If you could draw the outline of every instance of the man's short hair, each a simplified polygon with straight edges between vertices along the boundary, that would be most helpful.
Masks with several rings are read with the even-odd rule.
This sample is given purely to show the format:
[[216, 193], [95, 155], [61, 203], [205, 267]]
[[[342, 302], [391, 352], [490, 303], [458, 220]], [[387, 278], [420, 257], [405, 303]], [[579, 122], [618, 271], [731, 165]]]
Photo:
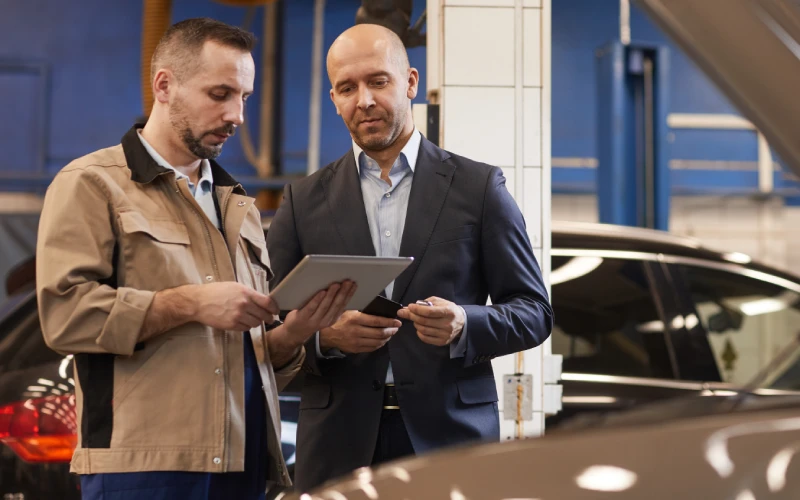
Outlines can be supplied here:
[[167, 66], [171, 68], [179, 80], [183, 80], [194, 72], [198, 65], [198, 57], [206, 41], [213, 41], [225, 46], [239, 49], [244, 52], [252, 52], [256, 42], [256, 38], [253, 34], [242, 29], [210, 18], [191, 18], [176, 23], [167, 29], [153, 53], [151, 60], [151, 73], [150, 77], [151, 82], [160, 68]]

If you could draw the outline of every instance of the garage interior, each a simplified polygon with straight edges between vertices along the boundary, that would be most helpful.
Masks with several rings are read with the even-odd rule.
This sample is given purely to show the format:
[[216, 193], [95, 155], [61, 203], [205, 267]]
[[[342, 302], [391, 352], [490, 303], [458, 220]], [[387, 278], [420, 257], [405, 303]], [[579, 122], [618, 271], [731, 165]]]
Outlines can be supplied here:
[[[624, 498], [799, 498], [796, 454], [800, 433], [800, 363], [800, 155], [789, 139], [800, 133], [800, 121], [791, 119], [800, 72], [800, 7], [790, 0], [691, 0], [151, 0], [118, 2], [98, 0], [0, 0], [0, 219], [0, 376], [9, 380], [33, 366], [19, 357], [34, 351], [29, 336], [40, 335], [32, 297], [37, 230], [44, 195], [55, 174], [74, 159], [116, 143], [133, 122], [145, 116], [154, 99], [149, 86], [149, 57], [169, 23], [202, 15], [250, 30], [257, 36], [255, 93], [247, 101], [245, 123], [218, 159], [256, 200], [266, 232], [281, 202], [284, 186], [324, 168], [352, 146], [330, 97], [324, 56], [338, 34], [357, 23], [384, 24], [403, 37], [411, 65], [420, 71], [419, 91], [412, 103], [416, 128], [442, 149], [502, 168], [507, 187], [525, 217], [528, 235], [553, 303], [557, 322], [549, 339], [537, 348], [493, 359], [502, 444], [533, 443], [530, 448], [496, 448], [485, 453], [441, 455], [441, 461], [408, 466], [416, 475], [397, 491], [387, 470], [370, 475], [375, 497], [353, 476], [305, 498], [604, 498], [612, 491]], [[19, 444], [42, 436], [12, 426], [27, 401], [53, 400], [75, 419], [68, 375], [61, 380], [33, 380], [23, 395], [0, 387], [0, 495], [5, 500], [81, 497], [67, 471], [71, 440], [52, 454]], [[770, 29], [774, 39], [753, 30], [752, 50], [739, 53], [740, 74], [728, 72], [734, 56], [721, 63], [729, 33], [748, 23]], [[283, 451], [288, 464], [293, 462], [299, 391], [292, 386], [281, 397]], [[719, 458], [713, 440], [699, 430], [721, 414], [730, 419], [714, 436], [745, 435]], [[697, 476], [675, 476], [660, 467], [678, 461], [705, 469]], [[67, 370], [73, 359], [52, 353], [36, 360]], [[626, 443], [640, 448], [635, 460], [619, 451]], [[760, 84], [773, 102], [751, 97]], [[670, 424], [692, 434], [669, 438]], [[628, 459], [642, 467], [634, 475], [622, 465]], [[701, 19], [708, 22], [707, 40], [696, 31]], [[756, 74], [770, 62], [779, 70]], [[707, 447], [686, 449], [708, 437]], [[698, 25], [681, 24], [693, 15]]]

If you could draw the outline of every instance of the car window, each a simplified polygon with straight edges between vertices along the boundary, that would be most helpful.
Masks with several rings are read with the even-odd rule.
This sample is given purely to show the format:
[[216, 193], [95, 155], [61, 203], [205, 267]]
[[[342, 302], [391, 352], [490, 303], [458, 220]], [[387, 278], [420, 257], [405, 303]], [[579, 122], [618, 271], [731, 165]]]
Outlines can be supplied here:
[[552, 263], [551, 284], [555, 323], [552, 335], [552, 351], [563, 356], [563, 372], [570, 372], [665, 378], [672, 378], [672, 371], [666, 351], [663, 323], [660, 317], [642, 261], [580, 256], [553, 256]]
[[16, 310], [12, 318], [0, 318], [0, 369], [7, 370], [21, 370], [42, 364], [62, 360], [63, 356], [50, 349], [45, 343], [41, 330], [35, 300]]
[[765, 279], [743, 275], [736, 272], [698, 266], [682, 265], [678, 269], [687, 285], [699, 320], [705, 330], [723, 381], [739, 385], [748, 383], [790, 342], [800, 327], [800, 294]]

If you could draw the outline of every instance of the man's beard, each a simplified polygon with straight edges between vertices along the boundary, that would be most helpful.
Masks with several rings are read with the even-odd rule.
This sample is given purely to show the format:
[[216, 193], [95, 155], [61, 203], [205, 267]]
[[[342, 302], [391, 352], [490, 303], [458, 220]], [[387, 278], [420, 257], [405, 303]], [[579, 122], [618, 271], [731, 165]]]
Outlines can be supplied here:
[[195, 136], [189, 124], [188, 117], [183, 113], [184, 107], [180, 101], [176, 101], [170, 109], [170, 122], [173, 128], [178, 134], [189, 151], [198, 158], [211, 160], [215, 159], [221, 154], [223, 143], [213, 146], [204, 146], [201, 139], [212, 134], [228, 135], [233, 136], [235, 132], [235, 127], [230, 123], [216, 129], [204, 132], [199, 136]]
[[[386, 123], [390, 125], [387, 135], [381, 136], [361, 132], [359, 128], [358, 121], [353, 129], [353, 133], [356, 137], [356, 141], [364, 150], [375, 151], [381, 151], [391, 146], [398, 138], [402, 130], [405, 116], [399, 116], [403, 113], [396, 113], [398, 114], [380, 117]], [[357, 120], [361, 121], [365, 118], [360, 116]]]

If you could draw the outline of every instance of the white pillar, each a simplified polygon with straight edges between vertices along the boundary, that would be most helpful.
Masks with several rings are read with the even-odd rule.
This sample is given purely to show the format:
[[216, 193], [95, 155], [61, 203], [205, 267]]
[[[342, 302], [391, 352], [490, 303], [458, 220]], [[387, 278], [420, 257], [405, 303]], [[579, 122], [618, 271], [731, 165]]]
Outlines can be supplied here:
[[[503, 168], [509, 191], [522, 209], [535, 255], [543, 269], [545, 281], [549, 283], [550, 261], [550, 202], [551, 198], [550, 151], [550, 108], [551, 0], [427, 0], [427, 85], [429, 103], [440, 104], [440, 146], [449, 151]], [[493, 360], [500, 398], [502, 439], [540, 435], [544, 430], [544, 415], [560, 409], [560, 386], [555, 385], [560, 375], [560, 361], [550, 356], [550, 343], [524, 353], [519, 360], [516, 354]], [[533, 375], [531, 412], [526, 412], [519, 426], [516, 420], [507, 420], [503, 412], [508, 375], [518, 372], [518, 361], [522, 361], [522, 373]], [[516, 397], [512, 404], [516, 418]]]

